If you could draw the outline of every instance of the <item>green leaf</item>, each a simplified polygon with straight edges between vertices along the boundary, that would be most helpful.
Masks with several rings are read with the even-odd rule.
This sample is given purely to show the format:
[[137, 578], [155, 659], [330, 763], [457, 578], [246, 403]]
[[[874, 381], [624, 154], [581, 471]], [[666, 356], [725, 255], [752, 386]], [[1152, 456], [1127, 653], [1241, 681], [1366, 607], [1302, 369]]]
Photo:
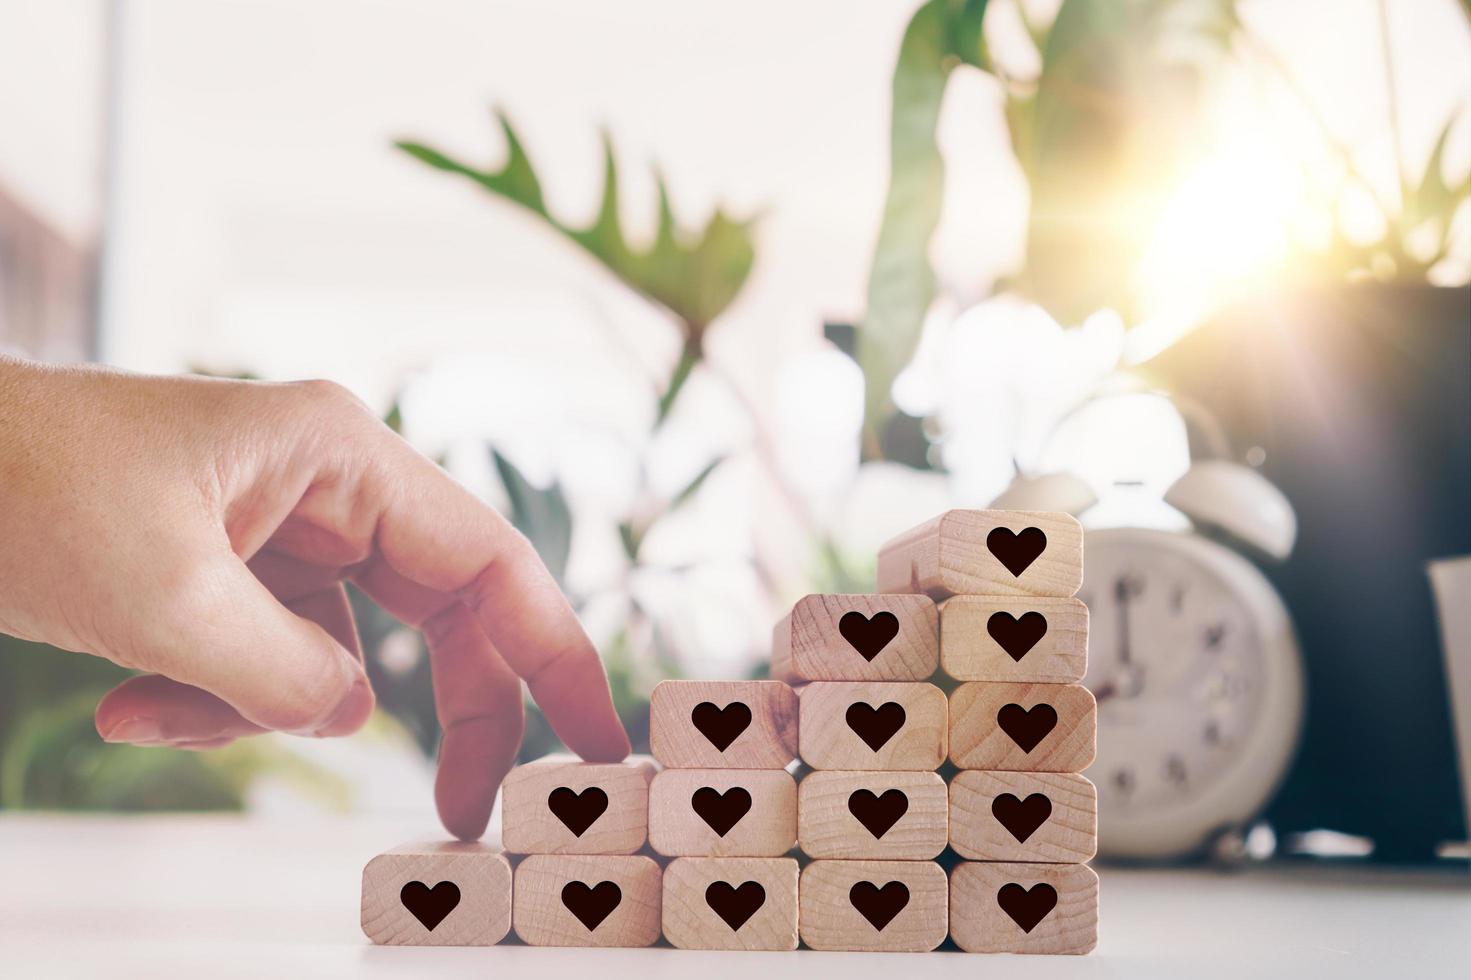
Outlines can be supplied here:
[[870, 432], [881, 431], [881, 422], [892, 410], [890, 391], [894, 379], [913, 354], [926, 312], [935, 295], [935, 279], [928, 257], [929, 244], [939, 220], [943, 193], [944, 165], [936, 140], [936, 128], [946, 85], [952, 70], [961, 63], [983, 68], [987, 61], [980, 29], [987, 0], [930, 0], [916, 12], [906, 29], [892, 80], [891, 153], [890, 179], [878, 241], [869, 277], [866, 314], [858, 338], [858, 357], [866, 378], [866, 420]]
[[1042, 47], [1042, 70], [1034, 96], [1008, 108], [1014, 142], [1031, 194], [1023, 289], [1062, 323], [1077, 323], [1099, 309], [1111, 308], [1132, 320], [1134, 274], [1167, 200], [1161, 191], [1175, 184], [1200, 147], [1203, 99], [1231, 52], [1232, 39], [1239, 27], [1234, 0], [1141, 0], [1101, 3], [1091, 0], [1064, 0]]
[[624, 283], [672, 312], [683, 323], [687, 344], [697, 351], [705, 328], [732, 303], [748, 277], [755, 257], [750, 221], [737, 221], [718, 208], [697, 237], [683, 234], [677, 226], [663, 178], [656, 175], [660, 207], [654, 244], [642, 251], [628, 244], [619, 220], [616, 161], [609, 137], [604, 133], [603, 193], [596, 220], [586, 228], [571, 227], [550, 214], [533, 166], [506, 115], [498, 110], [496, 114], [507, 142], [506, 162], [498, 169], [476, 169], [422, 143], [407, 141], [396, 142], [397, 148], [436, 169], [468, 178], [492, 193], [528, 209], [593, 256]]
[[514, 464], [492, 447], [491, 452], [495, 467], [509, 497], [511, 510], [510, 518], [514, 526], [531, 541], [541, 559], [559, 584], [563, 584], [570, 551], [572, 527], [571, 512], [558, 482], [543, 490], [531, 484]]
[[1448, 138], [1459, 112], [1454, 112], [1447, 120], [1441, 130], [1426, 164], [1425, 170], [1418, 185], [1405, 188], [1403, 214], [1400, 221], [1402, 232], [1409, 232], [1426, 221], [1435, 220], [1439, 222], [1442, 238], [1448, 236], [1455, 211], [1471, 194], [1471, 172], [1457, 187], [1451, 187], [1444, 179], [1442, 170], [1444, 152]]

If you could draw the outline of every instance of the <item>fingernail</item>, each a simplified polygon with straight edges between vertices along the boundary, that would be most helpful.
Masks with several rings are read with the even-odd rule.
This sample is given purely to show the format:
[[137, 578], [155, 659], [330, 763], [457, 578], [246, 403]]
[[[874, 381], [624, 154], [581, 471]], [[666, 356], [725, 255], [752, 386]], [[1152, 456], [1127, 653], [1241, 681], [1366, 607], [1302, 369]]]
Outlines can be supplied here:
[[163, 733], [155, 719], [142, 717], [123, 720], [103, 735], [104, 741], [111, 743], [155, 743], [163, 741]]
[[366, 677], [359, 675], [327, 722], [312, 734], [320, 737], [347, 733], [356, 730], [366, 719], [372, 710], [375, 703], [374, 695]]

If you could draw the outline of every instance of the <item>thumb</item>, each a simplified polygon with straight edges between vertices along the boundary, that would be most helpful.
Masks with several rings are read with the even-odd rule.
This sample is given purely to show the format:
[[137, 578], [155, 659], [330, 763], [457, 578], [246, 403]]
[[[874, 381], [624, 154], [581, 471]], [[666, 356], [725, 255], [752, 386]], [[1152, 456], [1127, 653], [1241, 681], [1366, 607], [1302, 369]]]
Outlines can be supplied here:
[[[262, 728], [302, 734], [338, 734], [358, 728], [370, 714], [375, 701], [361, 662], [319, 625], [286, 609], [235, 555], [229, 554], [195, 561], [133, 615], [141, 618], [127, 632], [135, 638], [128, 663], [217, 696], [247, 721]], [[149, 741], [150, 725], [156, 730], [161, 719], [149, 716], [148, 702], [132, 702], [132, 709], [144, 714], [114, 718], [124, 702], [99, 713], [98, 724], [104, 736], [130, 741]]]

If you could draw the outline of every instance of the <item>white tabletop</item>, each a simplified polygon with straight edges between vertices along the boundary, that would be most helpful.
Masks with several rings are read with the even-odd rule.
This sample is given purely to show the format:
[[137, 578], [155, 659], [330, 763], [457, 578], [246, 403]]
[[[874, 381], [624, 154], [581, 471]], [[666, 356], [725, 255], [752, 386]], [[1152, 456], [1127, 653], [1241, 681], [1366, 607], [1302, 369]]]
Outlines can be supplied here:
[[0, 814], [0, 976], [141, 978], [454, 977], [635, 975], [648, 979], [717, 975], [779, 980], [804, 973], [890, 980], [896, 968], [912, 978], [993, 974], [1021, 978], [1305, 978], [1471, 978], [1471, 874], [1454, 870], [1415, 873], [1292, 866], [1239, 873], [1101, 868], [1101, 935], [1097, 951], [1084, 957], [839, 953], [701, 953], [668, 949], [587, 951], [507, 946], [463, 949], [389, 948], [370, 946], [358, 927], [360, 871], [374, 853], [426, 835], [430, 828], [362, 820], [314, 820], [297, 827], [239, 817], [71, 817]]

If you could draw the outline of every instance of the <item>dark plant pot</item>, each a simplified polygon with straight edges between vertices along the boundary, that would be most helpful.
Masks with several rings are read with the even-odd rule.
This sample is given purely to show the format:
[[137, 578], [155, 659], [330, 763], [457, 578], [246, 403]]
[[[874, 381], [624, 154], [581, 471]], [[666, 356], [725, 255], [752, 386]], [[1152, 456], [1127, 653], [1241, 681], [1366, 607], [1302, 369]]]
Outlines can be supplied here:
[[1259, 468], [1293, 503], [1301, 527], [1297, 547], [1287, 563], [1266, 569], [1293, 615], [1306, 660], [1309, 709], [1300, 755], [1267, 815], [1281, 832], [1326, 828], [1373, 838], [1376, 860], [1428, 860], [1439, 842], [1467, 839], [1457, 778], [1444, 669], [1425, 564], [1431, 559], [1471, 553], [1471, 290], [1364, 285], [1280, 295], [1235, 310], [1191, 335], [1151, 365], [1167, 387], [1204, 405], [1224, 424], [1238, 460], [1254, 447], [1266, 453]]

